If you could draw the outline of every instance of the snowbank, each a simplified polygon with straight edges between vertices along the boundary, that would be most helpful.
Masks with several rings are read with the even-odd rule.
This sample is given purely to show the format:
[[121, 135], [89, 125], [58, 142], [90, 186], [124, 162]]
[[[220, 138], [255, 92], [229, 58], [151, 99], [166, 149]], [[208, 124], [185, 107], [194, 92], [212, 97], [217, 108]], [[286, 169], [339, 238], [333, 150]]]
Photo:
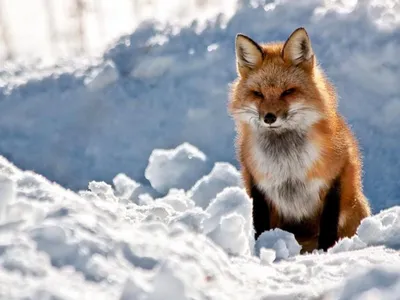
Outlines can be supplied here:
[[[202, 31], [195, 25], [182, 28], [161, 28], [156, 24], [145, 22], [130, 35], [123, 37], [105, 52], [102, 61], [93, 66], [82, 63], [79, 67], [61, 67], [40, 72], [25, 68], [0, 70], [0, 153], [24, 169], [30, 169], [75, 190], [85, 188], [90, 180], [110, 182], [118, 173], [123, 173], [144, 186], [149, 185], [144, 175], [148, 158], [154, 149], [172, 149], [186, 141], [207, 155], [207, 174], [216, 161], [225, 161], [237, 167], [234, 149], [234, 126], [226, 111], [228, 85], [235, 77], [234, 50], [234, 36], [241, 31], [258, 41], [283, 40], [297, 26], [305, 26], [310, 33], [316, 54], [340, 93], [340, 108], [356, 133], [363, 150], [365, 165], [364, 185], [375, 212], [398, 203], [400, 192], [398, 181], [400, 170], [397, 158], [400, 120], [398, 116], [400, 99], [399, 71], [400, 62], [397, 58], [400, 50], [399, 7], [391, 2], [363, 1], [294, 1], [249, 1], [241, 0], [235, 14], [225, 23], [219, 17], [209, 21]], [[172, 181], [159, 189], [165, 191], [173, 185], [175, 174], [167, 173]]]
[[[60, 186], [35, 173], [19, 169], [0, 156], [0, 193], [2, 218], [0, 222], [0, 287], [0, 298], [5, 299], [168, 299], [278, 299], [309, 298], [338, 299], [338, 295], [345, 299], [363, 299], [374, 296], [394, 299], [399, 292], [400, 260], [398, 241], [400, 207], [395, 207], [365, 220], [358, 230], [359, 236], [347, 240], [347, 249], [338, 246], [340, 251], [320, 252], [298, 256], [300, 248], [291, 234], [280, 230], [273, 230], [262, 234], [255, 245], [253, 237], [251, 203], [243, 188], [236, 186], [226, 187], [213, 198], [205, 210], [189, 197], [187, 191], [172, 188], [165, 196], [152, 198], [147, 192], [137, 193], [138, 184], [125, 175], [120, 174], [114, 178], [114, 186], [100, 181], [91, 181], [87, 189], [75, 193]], [[208, 176], [209, 186], [218, 186], [221, 180], [216, 176]], [[229, 174], [230, 164], [219, 164], [226, 167]], [[357, 251], [353, 244], [362, 245]]]

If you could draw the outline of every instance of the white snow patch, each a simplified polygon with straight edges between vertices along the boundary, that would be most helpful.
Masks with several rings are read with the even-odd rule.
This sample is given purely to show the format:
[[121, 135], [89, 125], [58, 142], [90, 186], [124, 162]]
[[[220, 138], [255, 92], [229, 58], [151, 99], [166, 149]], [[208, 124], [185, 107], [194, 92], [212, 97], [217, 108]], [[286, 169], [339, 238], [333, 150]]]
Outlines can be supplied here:
[[260, 251], [260, 255], [259, 253], [260, 259], [262, 264], [270, 265], [271, 264], [275, 261], [276, 257], [276, 251], [273, 249], [261, 248]]
[[276, 254], [276, 259], [286, 259], [300, 254], [301, 247], [296, 240], [293, 234], [289, 232], [277, 228], [275, 229], [263, 232], [258, 238], [255, 245], [255, 249], [256, 255], [260, 255], [260, 251], [264, 248], [269, 249], [273, 249]]
[[194, 207], [194, 201], [188, 197], [184, 191], [182, 190], [175, 189], [171, 189], [166, 196], [163, 197], [156, 200], [165, 203], [169, 205], [176, 211], [184, 212], [185, 211]]
[[15, 187], [15, 182], [9, 178], [1, 175], [0, 178], [0, 224], [1, 224], [6, 221], [7, 213], [7, 207], [8, 205], [13, 203], [15, 198], [15, 192], [16, 194]]
[[157, 149], [153, 150], [149, 159], [149, 163], [145, 171], [145, 176], [150, 182], [153, 188], [162, 193], [166, 193], [172, 188], [184, 189], [187, 190], [206, 172], [206, 156], [200, 150], [188, 143], [184, 143], [173, 149]]
[[400, 249], [400, 207], [396, 206], [382, 211], [379, 214], [363, 219], [357, 230], [357, 235], [341, 240], [328, 251], [333, 253], [342, 251], [346, 251], [365, 248], [371, 246], [385, 245], [394, 249]]
[[237, 255], [244, 255], [252, 253], [254, 244], [253, 227], [251, 220], [252, 214], [252, 209], [251, 200], [243, 189], [236, 187], [225, 188], [225, 189], [217, 195], [207, 208], [206, 212], [209, 216], [203, 221], [203, 229], [205, 234], [229, 253]]
[[188, 195], [195, 201], [196, 205], [206, 209], [212, 199], [214, 199], [217, 194], [227, 187], [235, 186], [242, 187], [242, 181], [240, 173], [234, 166], [228, 163], [217, 162], [214, 166], [210, 173], [202, 178], [188, 191]]
[[383, 264], [382, 265], [374, 266], [361, 271], [356, 272], [347, 279], [346, 283], [335, 291], [328, 294], [324, 299], [329, 300], [339, 299], [358, 300], [376, 300], [380, 299], [391, 300], [398, 300], [400, 293], [400, 264], [395, 265]]
[[129, 199], [134, 196], [134, 192], [141, 186], [139, 183], [130, 178], [125, 174], [124, 173], [120, 173], [115, 176], [113, 180], [113, 183], [115, 187], [115, 193], [117, 197]]

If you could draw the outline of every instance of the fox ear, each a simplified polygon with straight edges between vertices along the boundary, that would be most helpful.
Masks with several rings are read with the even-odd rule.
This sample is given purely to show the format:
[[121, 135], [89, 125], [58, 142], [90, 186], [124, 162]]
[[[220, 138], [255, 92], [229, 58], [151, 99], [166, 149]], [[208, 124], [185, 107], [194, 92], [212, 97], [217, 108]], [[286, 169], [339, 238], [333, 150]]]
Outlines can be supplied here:
[[296, 66], [302, 64], [311, 67], [313, 64], [314, 56], [312, 48], [310, 39], [305, 29], [303, 28], [298, 28], [291, 34], [285, 43], [283, 47], [282, 54], [283, 59], [291, 63]]
[[236, 41], [235, 46], [236, 50], [236, 54], [237, 70], [240, 75], [243, 76], [247, 75], [247, 73], [261, 65], [263, 60], [263, 52], [261, 46], [254, 41], [248, 37], [242, 34], [238, 34], [236, 37]]

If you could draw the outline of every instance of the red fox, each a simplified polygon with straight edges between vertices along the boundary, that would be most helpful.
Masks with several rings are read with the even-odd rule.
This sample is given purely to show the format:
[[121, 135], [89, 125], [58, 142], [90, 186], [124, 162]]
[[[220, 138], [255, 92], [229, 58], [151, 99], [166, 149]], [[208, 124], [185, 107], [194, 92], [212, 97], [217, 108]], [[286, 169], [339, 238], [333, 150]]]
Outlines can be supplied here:
[[236, 35], [236, 61], [238, 77], [232, 85], [228, 110], [235, 123], [237, 135], [236, 146], [237, 154], [246, 191], [253, 202], [253, 221], [256, 240], [263, 231], [275, 228], [279, 228], [293, 233], [302, 248], [302, 253], [320, 249], [326, 250], [335, 244], [340, 238], [353, 236], [362, 219], [371, 214], [370, 206], [363, 192], [362, 183], [362, 162], [357, 142], [351, 130], [337, 109], [337, 99], [335, 89], [317, 63], [308, 34], [304, 28], [297, 28], [285, 42], [261, 44], [242, 34]]

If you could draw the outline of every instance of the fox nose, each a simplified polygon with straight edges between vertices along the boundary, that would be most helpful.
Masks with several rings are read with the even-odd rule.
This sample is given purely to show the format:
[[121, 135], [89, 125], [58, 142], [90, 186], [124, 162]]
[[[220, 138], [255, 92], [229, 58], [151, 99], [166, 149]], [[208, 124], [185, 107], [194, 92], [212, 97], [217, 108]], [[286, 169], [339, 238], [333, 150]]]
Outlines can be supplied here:
[[267, 113], [264, 117], [264, 122], [267, 124], [273, 124], [276, 120], [277, 118], [275, 114], [271, 113]]

